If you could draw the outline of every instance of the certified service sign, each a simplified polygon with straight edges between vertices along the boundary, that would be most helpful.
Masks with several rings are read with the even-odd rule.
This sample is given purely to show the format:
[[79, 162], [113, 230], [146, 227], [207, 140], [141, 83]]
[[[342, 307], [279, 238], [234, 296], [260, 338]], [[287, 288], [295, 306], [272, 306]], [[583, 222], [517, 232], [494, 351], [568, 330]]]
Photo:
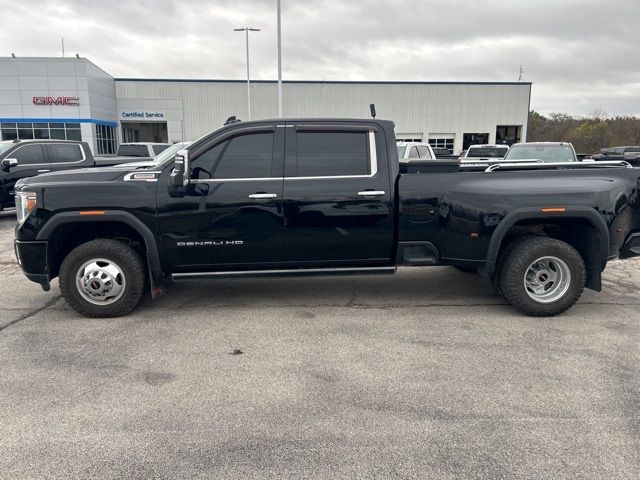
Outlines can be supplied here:
[[165, 114], [161, 112], [137, 111], [121, 111], [121, 119], [165, 119]]

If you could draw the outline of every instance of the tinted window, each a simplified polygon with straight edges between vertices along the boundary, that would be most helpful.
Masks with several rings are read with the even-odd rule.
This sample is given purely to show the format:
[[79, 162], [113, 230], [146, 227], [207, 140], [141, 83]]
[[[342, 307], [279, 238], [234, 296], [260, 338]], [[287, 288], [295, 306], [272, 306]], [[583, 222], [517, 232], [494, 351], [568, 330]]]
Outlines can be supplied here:
[[502, 158], [507, 152], [509, 148], [501, 147], [470, 147], [465, 157], [473, 157], [496, 158]]
[[152, 148], [155, 155], [156, 155], [168, 148], [168, 145], [154, 145]]
[[50, 160], [53, 164], [54, 163], [77, 162], [82, 160], [82, 153], [79, 145], [52, 144], [48, 146], [51, 157]]
[[428, 148], [425, 146], [418, 146], [418, 151], [421, 159], [432, 159], [432, 157], [430, 153]]
[[116, 155], [123, 156], [148, 157], [149, 155], [148, 149], [146, 145], [120, 145]]
[[398, 156], [400, 159], [404, 158], [404, 155], [406, 150], [406, 146], [398, 146]]
[[298, 177], [364, 175], [370, 174], [370, 167], [368, 155], [368, 132], [297, 132], [297, 141]]
[[41, 145], [26, 145], [17, 149], [9, 154], [7, 158], [14, 158], [18, 160], [18, 164], [21, 165], [44, 164], [45, 163]]
[[419, 158], [418, 151], [416, 147], [415, 146], [410, 148], [408, 158], [412, 159], [416, 159]]
[[252, 178], [265, 178], [272, 177], [271, 173], [273, 154], [273, 132], [262, 132], [237, 136], [216, 145], [194, 159], [192, 163], [191, 179], [199, 179]]

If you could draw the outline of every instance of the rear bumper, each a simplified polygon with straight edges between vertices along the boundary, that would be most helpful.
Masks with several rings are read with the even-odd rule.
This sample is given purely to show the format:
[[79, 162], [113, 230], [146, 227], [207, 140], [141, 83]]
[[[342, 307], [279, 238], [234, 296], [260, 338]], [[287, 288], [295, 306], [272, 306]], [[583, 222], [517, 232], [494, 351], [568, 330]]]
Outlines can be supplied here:
[[640, 233], [633, 233], [628, 236], [620, 250], [619, 257], [622, 259], [640, 256]]
[[22, 270], [29, 280], [40, 284], [44, 286], [48, 286], [50, 281], [48, 268], [47, 245], [47, 241], [21, 241], [15, 240], [14, 245], [17, 260]]

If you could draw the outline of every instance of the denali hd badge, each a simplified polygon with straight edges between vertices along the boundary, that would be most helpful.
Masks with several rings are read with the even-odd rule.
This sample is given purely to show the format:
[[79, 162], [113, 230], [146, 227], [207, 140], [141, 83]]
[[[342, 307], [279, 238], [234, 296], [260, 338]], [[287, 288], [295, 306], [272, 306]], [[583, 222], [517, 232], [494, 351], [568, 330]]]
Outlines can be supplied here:
[[204, 246], [226, 246], [239, 245], [243, 245], [243, 241], [190, 241], [188, 242], [177, 242], [176, 246], [181, 247]]

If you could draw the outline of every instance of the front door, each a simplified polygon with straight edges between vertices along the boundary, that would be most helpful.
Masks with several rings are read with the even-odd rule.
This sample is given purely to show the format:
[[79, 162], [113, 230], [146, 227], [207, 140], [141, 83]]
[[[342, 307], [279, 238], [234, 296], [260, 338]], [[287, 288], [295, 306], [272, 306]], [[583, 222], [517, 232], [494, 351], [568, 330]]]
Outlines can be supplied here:
[[284, 134], [273, 127], [252, 127], [240, 130], [235, 134], [216, 139], [189, 154], [190, 182], [182, 197], [177, 197], [169, 185], [169, 175], [173, 166], [166, 167], [159, 179], [157, 193], [157, 223], [162, 246], [172, 272], [183, 272], [252, 269], [270, 266], [285, 261], [282, 240], [283, 218], [282, 212], [283, 156]]
[[373, 124], [352, 124], [338, 122], [334, 125], [295, 124], [286, 129], [286, 161], [283, 198], [285, 220], [284, 241], [287, 260], [298, 266], [317, 267], [390, 265], [393, 241], [392, 195], [384, 134]]

